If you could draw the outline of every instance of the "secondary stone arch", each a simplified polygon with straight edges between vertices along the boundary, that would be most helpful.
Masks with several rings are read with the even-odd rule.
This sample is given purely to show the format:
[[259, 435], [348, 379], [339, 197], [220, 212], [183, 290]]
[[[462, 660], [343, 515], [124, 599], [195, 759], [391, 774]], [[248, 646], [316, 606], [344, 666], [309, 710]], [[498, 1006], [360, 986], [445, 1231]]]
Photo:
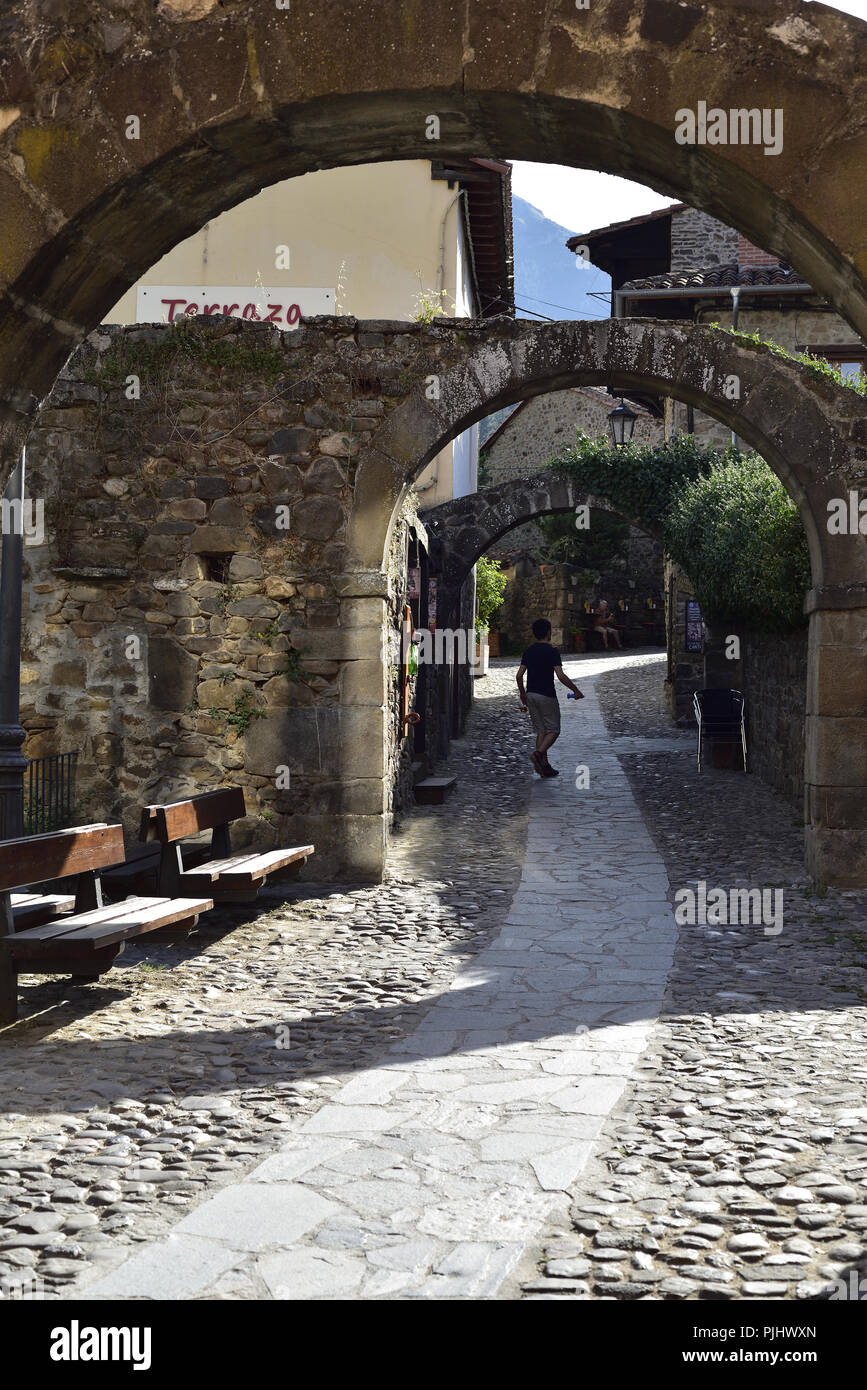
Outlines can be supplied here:
[[[413, 479], [444, 445], [474, 421], [514, 401], [571, 386], [608, 385], [624, 391], [652, 390], [693, 404], [737, 431], [775, 469], [799, 508], [810, 546], [813, 586], [805, 601], [810, 623], [805, 765], [805, 836], [807, 869], [821, 880], [852, 887], [867, 883], [867, 704], [864, 681], [864, 654], [867, 649], [867, 536], [828, 534], [828, 502], [863, 489], [867, 473], [867, 435], [862, 398], [812, 369], [717, 329], [647, 321], [610, 320], [535, 326], [508, 321], [476, 326], [465, 359], [438, 374], [435, 353], [420, 362], [420, 384], [374, 435], [360, 462], [348, 547], [352, 564], [376, 581], [399, 506]], [[429, 375], [437, 376], [439, 399], [430, 399]], [[729, 392], [732, 377], [740, 384], [737, 398]]]
[[[387, 159], [498, 155], [602, 169], [641, 181], [708, 211], [787, 259], [863, 333], [867, 333], [867, 100], [866, 25], [844, 14], [793, 0], [636, 0], [597, 0], [585, 11], [566, 0], [530, 7], [521, 0], [482, 0], [434, 5], [385, 0], [279, 9], [263, 0], [163, 0], [130, 23], [103, 23], [102, 0], [71, 15], [18, 1], [8, 6], [0, 75], [0, 464], [7, 470], [32, 416], [71, 350], [131, 284], [169, 249], [209, 219], [272, 182], [320, 168]], [[678, 110], [697, 110], [701, 101], [709, 108], [781, 110], [785, 121], [783, 151], [770, 157], [760, 144], [684, 145], [675, 140]]]
[[[652, 320], [573, 321], [541, 326], [501, 319], [488, 325], [475, 325], [464, 359], [438, 375], [436, 354], [429, 350], [419, 365], [419, 385], [375, 433], [360, 465], [348, 550], [357, 569], [381, 569], [395, 515], [413, 479], [444, 446], [471, 424], [498, 409], [519, 400], [574, 386], [601, 385], [624, 390], [655, 391], [694, 405], [736, 431], [774, 468], [799, 508], [810, 548], [814, 588], [862, 586], [867, 599], [867, 539], [861, 535], [828, 536], [827, 503], [862, 484], [867, 468], [867, 428], [862, 397], [801, 364], [717, 329]], [[433, 400], [430, 375], [437, 379]]]
[[476, 561], [503, 536], [518, 526], [543, 516], [573, 512], [579, 504], [589, 504], [591, 508], [614, 513], [661, 540], [655, 528], [640, 515], [629, 513], [617, 505], [615, 497], [592, 496], [578, 479], [546, 469], [526, 478], [509, 479], [491, 487], [423, 511], [419, 515], [427, 530], [440, 541], [438, 611], [451, 627], [455, 623], [461, 587]]

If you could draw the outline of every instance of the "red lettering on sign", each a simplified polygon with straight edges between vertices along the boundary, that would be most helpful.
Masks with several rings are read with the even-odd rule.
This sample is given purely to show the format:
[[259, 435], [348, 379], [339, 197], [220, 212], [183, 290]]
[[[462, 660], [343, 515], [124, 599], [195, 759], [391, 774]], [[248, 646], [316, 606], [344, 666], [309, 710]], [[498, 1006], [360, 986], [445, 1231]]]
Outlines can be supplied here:
[[219, 311], [219, 303], [214, 303], [209, 306], [206, 302], [202, 307], [202, 311], [204, 315], [211, 315]]
[[224, 315], [230, 315], [240, 307], [237, 303], [234, 303], [230, 305], [223, 305], [223, 311]]
[[260, 321], [261, 316], [258, 313], [254, 302], [246, 304], [242, 313], [242, 317], [245, 319]]
[[191, 316], [198, 314], [198, 306], [196, 303], [190, 302], [184, 311], [185, 314]]
[[169, 324], [173, 321], [175, 314], [176, 306], [186, 303], [185, 297], [178, 299], [162, 299], [161, 304], [169, 306], [168, 319]]
[[266, 305], [271, 312], [267, 316], [265, 321], [278, 322], [280, 321], [280, 310], [283, 308], [281, 304], [270, 304]]
[[288, 308], [286, 315], [286, 319], [287, 325], [291, 326], [299, 322], [301, 317], [301, 309], [299, 304], [295, 303]]

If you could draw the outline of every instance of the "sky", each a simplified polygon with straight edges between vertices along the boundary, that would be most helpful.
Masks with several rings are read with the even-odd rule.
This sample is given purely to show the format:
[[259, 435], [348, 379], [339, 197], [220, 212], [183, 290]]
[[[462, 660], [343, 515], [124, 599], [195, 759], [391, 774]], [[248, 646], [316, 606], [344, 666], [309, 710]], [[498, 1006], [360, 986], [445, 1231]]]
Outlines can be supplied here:
[[[547, 217], [578, 235], [669, 205], [676, 200], [638, 184], [607, 174], [561, 166], [518, 162], [513, 165], [512, 185], [514, 194], [535, 206]], [[823, 0], [829, 6], [867, 21], [867, 0]]]

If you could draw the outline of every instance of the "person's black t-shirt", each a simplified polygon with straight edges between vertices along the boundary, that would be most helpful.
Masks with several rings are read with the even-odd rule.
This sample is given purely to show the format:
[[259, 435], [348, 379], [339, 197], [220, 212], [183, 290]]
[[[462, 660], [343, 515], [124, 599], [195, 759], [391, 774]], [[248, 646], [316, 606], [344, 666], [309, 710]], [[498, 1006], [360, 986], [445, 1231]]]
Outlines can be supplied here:
[[526, 687], [528, 692], [555, 698], [554, 669], [562, 665], [561, 655], [558, 649], [545, 642], [536, 642], [525, 651], [520, 663], [527, 668]]

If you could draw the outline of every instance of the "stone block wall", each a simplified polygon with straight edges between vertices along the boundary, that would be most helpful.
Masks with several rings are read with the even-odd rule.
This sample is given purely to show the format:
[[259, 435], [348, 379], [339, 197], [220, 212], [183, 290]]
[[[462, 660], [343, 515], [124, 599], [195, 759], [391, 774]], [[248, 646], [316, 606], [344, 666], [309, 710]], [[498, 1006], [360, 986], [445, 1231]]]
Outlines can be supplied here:
[[263, 324], [211, 320], [182, 327], [103, 328], [75, 355], [49, 399], [28, 445], [28, 495], [46, 501], [46, 544], [26, 549], [21, 713], [28, 756], [79, 750], [77, 821], [120, 818], [134, 837], [140, 806], [234, 783], [244, 787], [249, 817], [236, 831], [237, 845], [315, 842], [318, 850], [307, 871], [318, 878], [379, 871], [386, 815], [404, 795], [406, 748], [398, 733], [396, 671], [382, 656], [385, 631], [397, 625], [406, 571], [398, 542], [380, 593], [356, 592], [344, 573], [344, 538], [359, 447], [383, 419], [382, 382], [405, 394], [417, 330], [352, 336], [353, 320], [327, 320], [284, 335]]
[[686, 208], [673, 214], [671, 221], [671, 258], [670, 267], [672, 271], [702, 268], [714, 265], [731, 263], [737, 259], [738, 247], [738, 233], [708, 214], [693, 208]]
[[752, 772], [779, 791], [800, 810], [803, 803], [808, 641], [806, 627], [803, 632], [784, 634], [764, 634], [749, 632], [742, 634], [742, 685], [748, 714], [749, 764]]

